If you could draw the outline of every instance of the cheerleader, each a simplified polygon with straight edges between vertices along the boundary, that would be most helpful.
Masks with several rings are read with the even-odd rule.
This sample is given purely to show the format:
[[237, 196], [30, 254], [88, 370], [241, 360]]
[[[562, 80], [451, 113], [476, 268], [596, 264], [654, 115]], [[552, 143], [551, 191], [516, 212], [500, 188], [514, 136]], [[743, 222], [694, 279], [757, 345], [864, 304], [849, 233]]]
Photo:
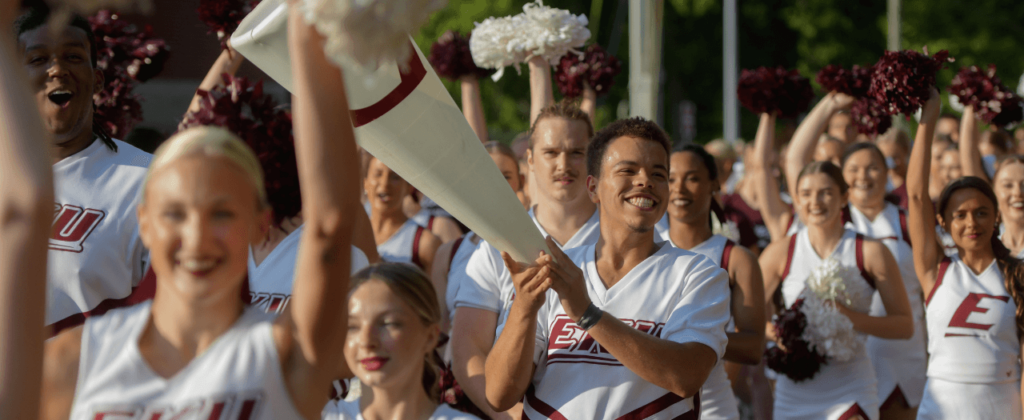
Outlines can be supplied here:
[[[926, 297], [926, 318], [930, 358], [924, 395], [917, 418], [921, 420], [942, 419], [1022, 419], [1021, 390], [1021, 328], [1024, 323], [1024, 282], [1021, 276], [1024, 265], [995, 237], [1000, 216], [998, 199], [990, 186], [980, 177], [959, 178], [945, 187], [936, 205], [932, 206], [928, 192], [933, 136], [941, 102], [938, 92], [934, 88], [923, 110], [911, 156], [908, 173], [909, 221], [916, 270]], [[937, 243], [933, 226], [936, 219], [956, 244], [956, 254], [946, 258]]]
[[435, 351], [440, 334], [441, 310], [431, 282], [422, 271], [409, 265], [390, 263], [381, 263], [362, 270], [353, 277], [349, 299], [348, 332], [344, 352], [346, 362], [361, 384], [360, 398], [350, 401], [342, 400], [330, 402], [323, 411], [323, 420], [360, 420], [367, 418], [424, 420], [470, 420], [479, 418], [456, 410], [446, 404], [438, 404], [438, 367]]
[[407, 217], [403, 209], [403, 201], [411, 192], [411, 185], [381, 161], [372, 157], [369, 162], [366, 176], [364, 180], [364, 188], [370, 207], [370, 219], [380, 258], [385, 261], [411, 264], [429, 272], [441, 240], [425, 227], [418, 224], [413, 220]]
[[224, 412], [256, 419], [318, 419], [327, 401], [331, 380], [350, 374], [341, 357], [346, 334], [336, 326], [347, 324], [347, 302], [337, 303], [336, 297], [348, 294], [349, 260], [353, 215], [359, 210], [357, 157], [342, 74], [323, 54], [322, 37], [292, 9], [288, 27], [295, 91], [296, 150], [304, 205], [305, 228], [297, 264], [295, 288], [289, 310], [275, 318], [255, 308], [245, 308], [238, 297], [245, 279], [248, 245], [265, 232], [268, 213], [258, 160], [242, 141], [221, 128], [203, 127], [186, 130], [169, 139], [157, 152], [147, 176], [138, 210], [142, 238], [151, 251], [157, 289], [153, 301], [90, 318], [84, 326], [64, 332], [47, 343], [44, 357], [43, 418], [83, 420], [130, 414], [151, 418], [187, 415], [197, 418], [215, 418]]
[[[897, 263], [887, 248], [881, 243], [845, 228], [841, 215], [849, 193], [841, 169], [829, 162], [815, 162], [808, 165], [794, 178], [795, 206], [805, 227], [786, 239], [773, 242], [760, 256], [766, 296], [770, 296], [780, 287], [785, 306], [790, 307], [802, 296], [807, 280], [815, 269], [833, 258], [847, 274], [843, 275], [848, 306], [842, 302], [834, 302], [836, 310], [849, 319], [855, 332], [890, 339], [906, 339], [913, 335], [913, 321]], [[874, 371], [864, 346], [857, 346], [852, 357], [846, 361], [828, 360], [812, 378], [797, 382], [782, 374], [777, 380], [773, 418], [778, 419], [822, 419], [835, 420], [879, 418], [879, 404]], [[887, 316], [873, 316], [869, 313], [875, 289], [880, 294]]]
[[[1001, 225], [1000, 239], [1005, 247], [1018, 258], [1024, 258], [1024, 157], [1017, 155], [1008, 155], [1001, 158], [994, 166], [994, 173], [991, 184], [998, 201]], [[974, 114], [973, 106], [967, 105], [964, 110], [964, 120], [961, 126], [961, 157], [964, 175], [988, 179], [988, 165], [980, 149], [980, 136]]]
[[717, 265], [729, 272], [731, 321], [727, 329], [728, 342], [722, 362], [716, 364], [701, 390], [701, 419], [732, 419], [739, 420], [740, 416], [724, 362], [754, 365], [760, 363], [764, 345], [764, 327], [765, 323], [764, 294], [760, 268], [753, 253], [723, 236], [712, 234], [711, 219], [712, 208], [718, 205], [712, 195], [720, 190], [716, 160], [701, 147], [687, 144], [671, 155], [669, 176], [670, 198], [668, 206], [670, 225], [670, 241], [674, 246], [707, 256]]
[[[0, 405], [3, 409], [4, 417], [22, 419], [38, 419], [42, 364], [43, 324], [45, 311], [47, 242], [53, 220], [54, 192], [50, 157], [44, 147], [52, 140], [44, 130], [42, 120], [36, 108], [24, 105], [33, 101], [13, 40], [5, 33], [0, 38], [0, 115], [5, 122], [0, 125], [0, 194], [0, 295], [3, 303], [0, 307], [0, 362]], [[17, 1], [5, 1], [0, 4], [0, 20], [7, 24], [18, 5]]]
[[[844, 215], [846, 227], [869, 238], [877, 240], [886, 246], [898, 264], [914, 320], [914, 336], [909, 340], [893, 340], [870, 336], [866, 342], [878, 382], [879, 400], [882, 404], [881, 419], [912, 419], [920, 402], [924, 387], [926, 366], [923, 295], [915, 272], [910, 240], [907, 232], [906, 215], [898, 206], [886, 200], [887, 168], [885, 157], [875, 144], [862, 142], [849, 145], [841, 156], [841, 161], [844, 180], [850, 187], [848, 211]], [[875, 293], [870, 314], [874, 316], [884, 316], [886, 312], [880, 295]], [[797, 136], [790, 150], [791, 156], [807, 156], [799, 148], [803, 144]], [[812, 114], [802, 122], [800, 126], [822, 124], [814, 118], [823, 118], [823, 114]]]

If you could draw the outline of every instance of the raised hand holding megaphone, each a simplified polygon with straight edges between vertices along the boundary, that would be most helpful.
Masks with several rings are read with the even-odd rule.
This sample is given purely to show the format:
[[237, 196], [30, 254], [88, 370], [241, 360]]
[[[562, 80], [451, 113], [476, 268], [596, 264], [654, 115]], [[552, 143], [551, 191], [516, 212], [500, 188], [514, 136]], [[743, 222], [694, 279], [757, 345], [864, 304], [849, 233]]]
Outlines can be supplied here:
[[[354, 66], [343, 66], [357, 142], [365, 149], [496, 248], [507, 252], [518, 261], [532, 262], [546, 246], [542, 237], [458, 108], [419, 49], [410, 39], [414, 51], [400, 69], [398, 64], [385, 64], [373, 72]], [[264, 0], [241, 23], [231, 39], [232, 47], [287, 89], [293, 90], [287, 42], [287, 5], [285, 0]]]

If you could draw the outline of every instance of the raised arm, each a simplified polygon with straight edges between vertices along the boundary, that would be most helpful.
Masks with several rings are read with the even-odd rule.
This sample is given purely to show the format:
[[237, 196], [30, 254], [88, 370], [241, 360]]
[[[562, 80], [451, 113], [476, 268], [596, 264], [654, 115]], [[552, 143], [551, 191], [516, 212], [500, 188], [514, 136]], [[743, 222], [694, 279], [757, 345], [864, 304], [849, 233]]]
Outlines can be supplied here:
[[734, 362], [752, 365], [756, 365], [760, 363], [764, 349], [766, 313], [763, 281], [760, 267], [754, 254], [749, 250], [740, 246], [734, 246], [731, 250], [728, 270], [730, 279], [731, 299], [730, 311], [735, 322], [735, 331], [727, 331], [728, 342], [723, 359]]
[[341, 70], [324, 56], [323, 39], [303, 18], [294, 5], [290, 9], [288, 36], [295, 90], [293, 98], [295, 141], [305, 226], [297, 259], [295, 280], [289, 312], [277, 320], [275, 334], [280, 350], [285, 379], [296, 407], [308, 418], [318, 418], [328, 398], [327, 394], [331, 381], [348, 373], [342, 355], [347, 329], [347, 299], [350, 271], [351, 242], [355, 212], [362, 211], [358, 198], [359, 162]]
[[[8, 31], [0, 37], [0, 120], [0, 189], [0, 344], [0, 405], [6, 419], [38, 419], [42, 372], [47, 255], [49, 231], [53, 218], [53, 194], [52, 169], [45, 145], [51, 144], [50, 136], [46, 133], [34, 102], [14, 41]], [[0, 20], [8, 29], [19, 4], [15, 1], [5, 1], [0, 4]]]
[[833, 92], [826, 95], [811, 111], [800, 124], [794, 134], [787, 153], [785, 172], [786, 178], [789, 182], [790, 197], [796, 197], [796, 185], [794, 181], [805, 166], [813, 161], [813, 157], [818, 140], [827, 128], [829, 120], [834, 113], [848, 108], [852, 105], [854, 98], [848, 95]]
[[[793, 217], [791, 209], [781, 198], [779, 185], [777, 180], [772, 172], [774, 135], [776, 116], [762, 112], [755, 140], [753, 159], [751, 163], [751, 176], [747, 177], [745, 182], [751, 182], [755, 183], [757, 194], [757, 205], [773, 240], [785, 237], [787, 229]], [[790, 182], [795, 183], [795, 175]]]
[[482, 143], [486, 143], [489, 139], [480, 92], [479, 80], [474, 76], [470, 75], [460, 77], [462, 107], [463, 113], [469, 124]]
[[584, 82], [584, 87], [580, 109], [588, 115], [592, 124], [594, 124], [595, 119], [597, 95], [596, 91], [588, 84]]
[[944, 254], [937, 241], [935, 227], [936, 218], [928, 190], [931, 161], [932, 143], [940, 106], [940, 98], [938, 92], [933, 88], [931, 96], [924, 107], [922, 117], [917, 129], [911, 153], [906, 180], [908, 200], [908, 225], [911, 241], [914, 245], [913, 250], [915, 271], [921, 284], [924, 295], [928, 296], [934, 284], [939, 263]]
[[200, 110], [200, 101], [201, 97], [197, 94], [199, 90], [209, 91], [214, 88], [223, 84], [222, 74], [235, 75], [238, 70], [245, 60], [243, 56], [232, 49], [230, 43], [228, 43], [228, 48], [223, 50], [198, 87], [196, 95], [194, 95], [187, 112], [194, 112]]
[[530, 127], [544, 108], [554, 103], [553, 90], [550, 65], [542, 57], [534, 57], [528, 61], [530, 84], [530, 94], [531, 98], [530, 119]]
[[991, 182], [985, 170], [979, 146], [980, 138], [976, 115], [972, 105], [965, 105], [963, 113], [960, 128], [960, 134], [959, 149], [962, 171], [962, 176], [974, 176]]

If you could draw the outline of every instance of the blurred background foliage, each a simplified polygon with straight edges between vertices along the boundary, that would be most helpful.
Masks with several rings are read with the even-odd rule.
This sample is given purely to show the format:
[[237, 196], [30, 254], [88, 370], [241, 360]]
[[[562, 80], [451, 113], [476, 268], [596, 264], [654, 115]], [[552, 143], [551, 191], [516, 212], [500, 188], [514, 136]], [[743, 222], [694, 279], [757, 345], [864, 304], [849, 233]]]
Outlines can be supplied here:
[[[738, 2], [738, 22], [739, 68], [779, 65], [796, 69], [812, 80], [819, 69], [828, 64], [869, 66], [875, 62], [885, 48], [887, 33], [886, 0], [756, 0]], [[939, 74], [940, 89], [944, 89], [961, 66], [996, 64], [1003, 83], [1015, 90], [1024, 67], [1024, 55], [1019, 43], [1024, 41], [1024, 0], [902, 0], [902, 48], [917, 49], [927, 45], [931, 53], [947, 48], [957, 60]], [[666, 0], [664, 9], [662, 125], [675, 140], [681, 138], [679, 126], [679, 103], [689, 100], [696, 105], [696, 142], [704, 143], [722, 135], [722, 0]], [[597, 128], [619, 117], [628, 110], [628, 0], [544, 0], [544, 4], [589, 16], [592, 42], [599, 43], [623, 61], [623, 69], [610, 93], [598, 99]], [[500, 82], [481, 80], [482, 97], [491, 139], [509, 141], [517, 134], [528, 129], [529, 88], [525, 65], [521, 76], [509, 68]], [[439, 36], [449, 29], [468, 34], [477, 23], [491, 16], [505, 16], [520, 13], [526, 0], [450, 0], [446, 8], [435, 14], [415, 38], [425, 53]], [[756, 130], [757, 117], [745, 109], [741, 111], [741, 135], [751, 140]], [[460, 100], [459, 83], [444, 82], [456, 103]]]

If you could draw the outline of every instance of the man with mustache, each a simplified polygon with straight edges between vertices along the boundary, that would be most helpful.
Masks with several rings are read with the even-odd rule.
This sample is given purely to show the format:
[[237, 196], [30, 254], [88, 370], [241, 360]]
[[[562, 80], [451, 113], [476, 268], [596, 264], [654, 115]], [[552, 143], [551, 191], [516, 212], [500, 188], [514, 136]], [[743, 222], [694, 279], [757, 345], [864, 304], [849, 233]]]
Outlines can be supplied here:
[[504, 410], [523, 400], [523, 418], [611, 419], [624, 418], [699, 418], [701, 388], [718, 359], [723, 355], [727, 340], [725, 330], [729, 317], [729, 283], [727, 273], [706, 257], [655, 240], [654, 226], [665, 212], [669, 194], [669, 142], [666, 134], [654, 123], [640, 118], [615, 121], [597, 133], [587, 149], [587, 191], [590, 199], [599, 206], [601, 222], [598, 242], [563, 252], [549, 236], [550, 255], [541, 255], [533, 265], [516, 263], [506, 252], [502, 256], [512, 275], [516, 296], [485, 367], [487, 401], [495, 410]]
[[[530, 147], [527, 151], [527, 163], [532, 176], [531, 195], [533, 206], [528, 212], [542, 234], [551, 236], [558, 245], [568, 249], [595, 243], [599, 234], [599, 216], [586, 191], [586, 149], [593, 131], [589, 116], [574, 105], [563, 102], [542, 109], [536, 118], [529, 135]], [[465, 272], [451, 273], [448, 284], [458, 288], [455, 296], [451, 346], [452, 354], [452, 370], [461, 387], [475, 404], [493, 417], [503, 418], [503, 414], [488, 412], [484, 394], [484, 364], [515, 292], [509, 273], [502, 261], [499, 251], [485, 242], [474, 252], [467, 264]], [[531, 77], [537, 72], [531, 62]]]
[[146, 251], [139, 238], [136, 210], [140, 188], [152, 156], [122, 141], [112, 139], [94, 122], [93, 95], [104, 87], [103, 73], [96, 66], [95, 38], [88, 22], [80, 17], [74, 17], [62, 28], [52, 28], [47, 10], [33, 8], [15, 21], [15, 31], [23, 64], [28, 74], [45, 127], [51, 133], [55, 192], [54, 219], [48, 252], [46, 325], [53, 327], [53, 332], [80, 324], [87, 316], [100, 314], [123, 303], [143, 277]]

